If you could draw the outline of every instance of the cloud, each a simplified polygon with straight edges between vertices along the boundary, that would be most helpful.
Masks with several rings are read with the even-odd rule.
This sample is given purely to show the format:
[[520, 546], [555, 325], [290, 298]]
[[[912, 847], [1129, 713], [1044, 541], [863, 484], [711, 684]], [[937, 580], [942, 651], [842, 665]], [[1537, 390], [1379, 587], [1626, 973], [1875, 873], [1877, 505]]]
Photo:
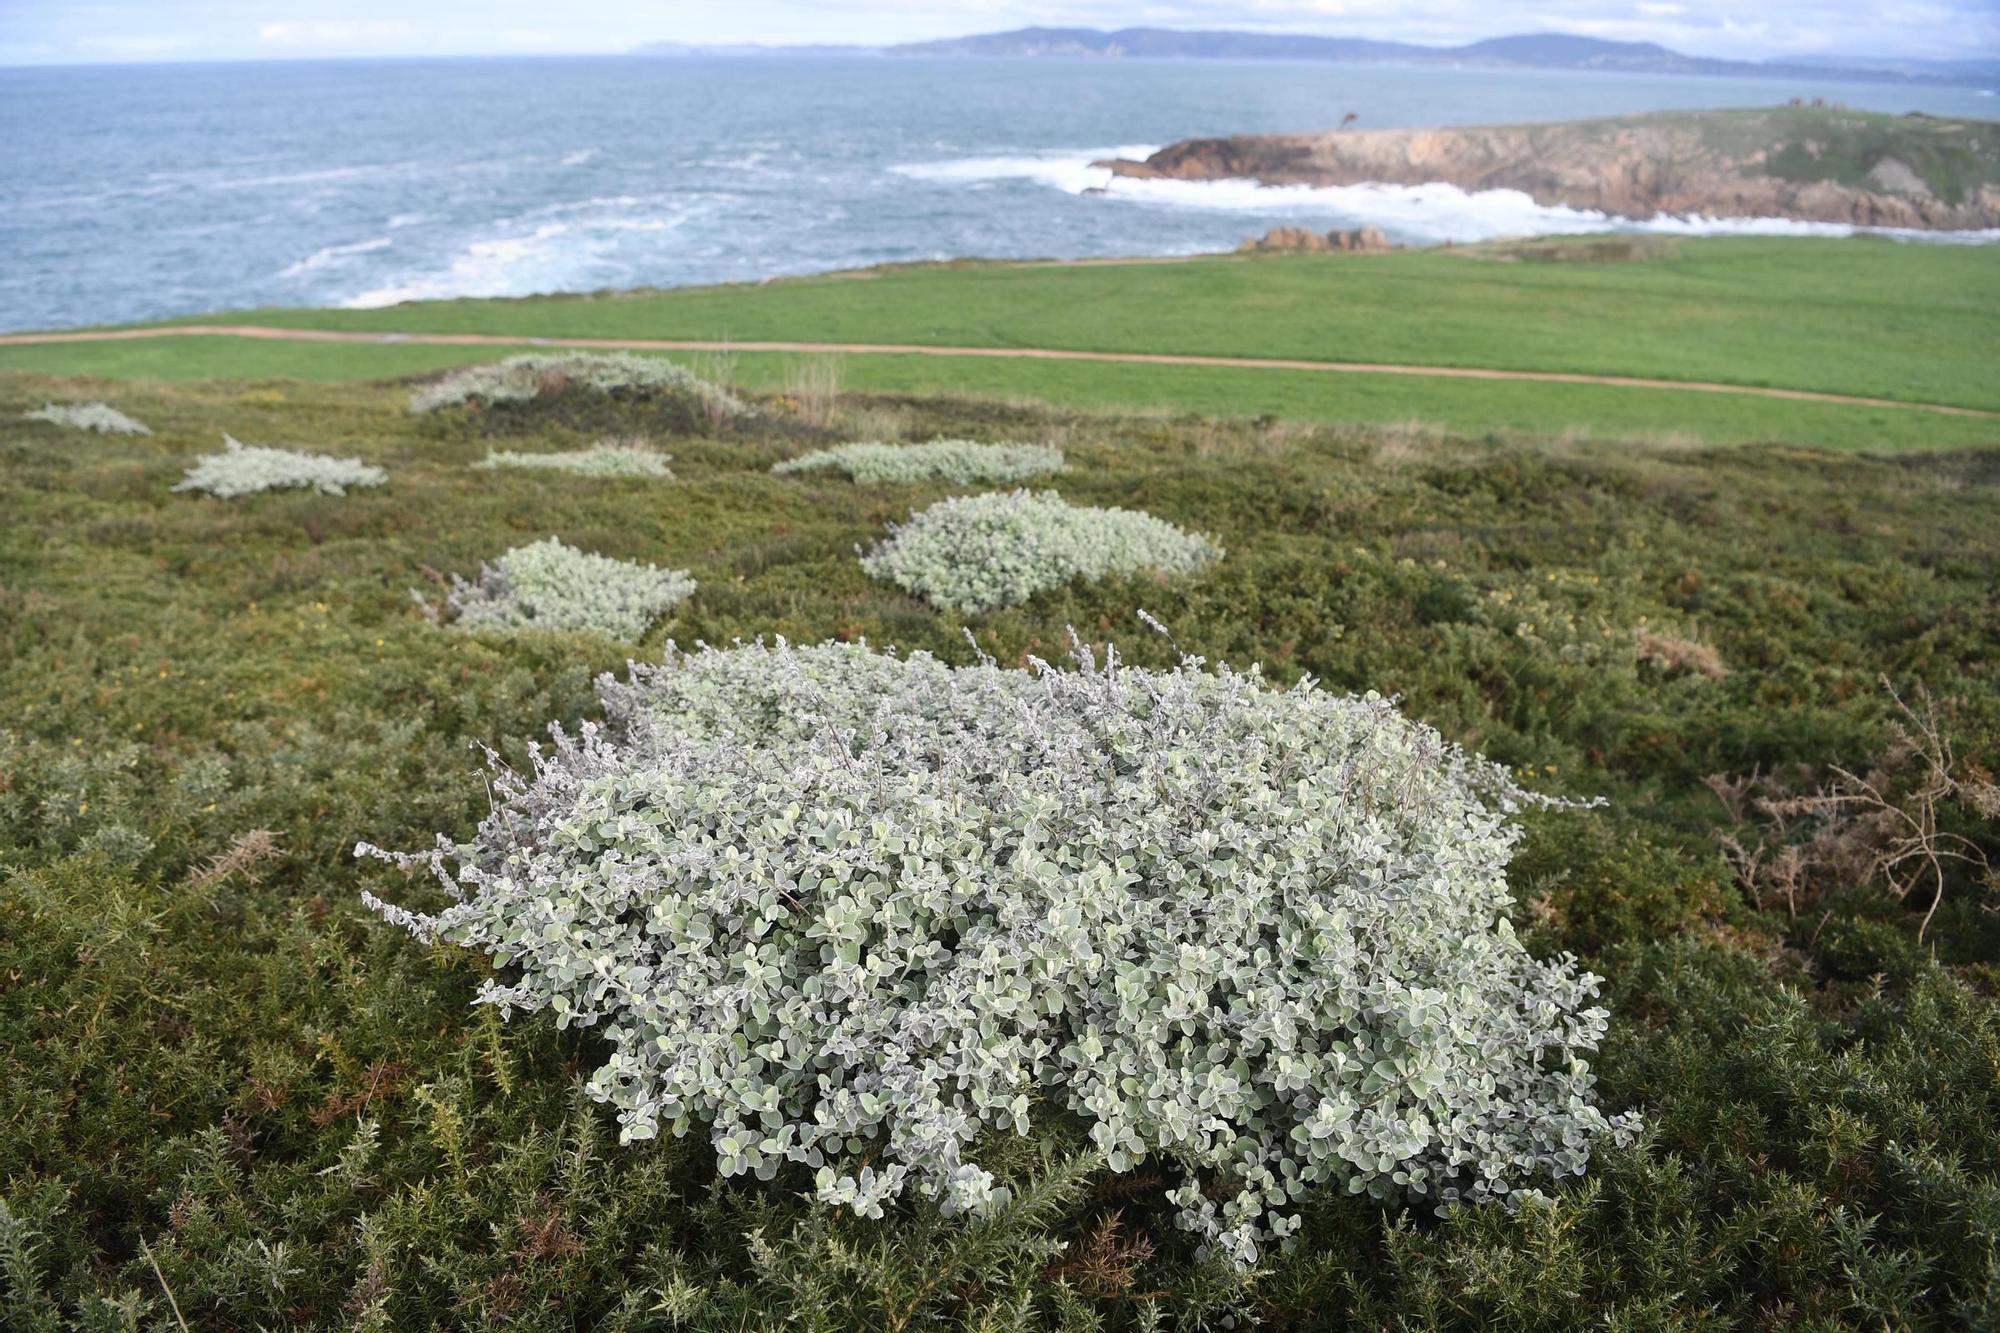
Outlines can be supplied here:
[[397, 42], [413, 35], [412, 24], [394, 20], [358, 21], [319, 20], [315, 21], [282, 21], [265, 23], [256, 30], [259, 41], [273, 45], [289, 47], [340, 47], [373, 46]]
[[90, 34], [79, 39], [75, 45], [83, 51], [125, 59], [156, 57], [176, 54], [193, 48], [198, 44], [192, 36], [173, 34]]

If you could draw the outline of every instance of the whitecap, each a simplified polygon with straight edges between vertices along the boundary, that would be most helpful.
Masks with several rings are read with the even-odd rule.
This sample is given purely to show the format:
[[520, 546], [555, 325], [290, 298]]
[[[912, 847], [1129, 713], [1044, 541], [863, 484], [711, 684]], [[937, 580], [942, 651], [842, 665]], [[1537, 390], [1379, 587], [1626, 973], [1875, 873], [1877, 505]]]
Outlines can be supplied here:
[[278, 276], [282, 278], [294, 278], [341, 264], [356, 256], [389, 248], [393, 242], [387, 237], [376, 237], [364, 241], [325, 247], [285, 268]]

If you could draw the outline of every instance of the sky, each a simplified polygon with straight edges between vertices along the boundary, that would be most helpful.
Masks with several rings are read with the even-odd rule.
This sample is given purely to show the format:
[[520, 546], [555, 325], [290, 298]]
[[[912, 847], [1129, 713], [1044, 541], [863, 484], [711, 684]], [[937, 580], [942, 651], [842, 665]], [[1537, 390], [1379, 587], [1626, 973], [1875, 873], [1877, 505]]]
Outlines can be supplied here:
[[2000, 0], [1526, 0], [1159, 0], [1153, 3], [1082, 0], [1011, 3], [1006, 0], [899, 0], [860, 4], [837, 0], [738, 0], [695, 4], [632, 0], [288, 0], [0, 0], [0, 65], [376, 56], [610, 53], [651, 41], [882, 44], [1038, 25], [1100, 27], [1147, 26], [1300, 32], [1451, 44], [1511, 33], [1553, 31], [1661, 43], [1690, 54], [1740, 59], [1841, 54], [1948, 59], [2000, 57]]

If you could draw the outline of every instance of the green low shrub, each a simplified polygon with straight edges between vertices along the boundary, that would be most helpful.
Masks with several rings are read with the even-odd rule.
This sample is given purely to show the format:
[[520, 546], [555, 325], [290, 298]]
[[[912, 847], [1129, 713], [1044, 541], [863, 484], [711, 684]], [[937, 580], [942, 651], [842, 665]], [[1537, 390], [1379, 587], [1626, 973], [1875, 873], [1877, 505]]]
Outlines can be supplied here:
[[1061, 450], [1049, 446], [981, 443], [972, 441], [939, 439], [920, 444], [854, 442], [819, 450], [776, 464], [771, 471], [778, 475], [833, 469], [862, 484], [940, 481], [958, 485], [1016, 483], [1061, 472], [1066, 464]]
[[24, 420], [48, 422], [56, 425], [108, 434], [151, 435], [150, 429], [138, 421], [100, 401], [77, 404], [48, 403], [43, 408], [22, 414]]
[[667, 360], [625, 352], [601, 353], [575, 352], [555, 354], [533, 353], [457, 370], [411, 395], [410, 410], [422, 414], [443, 409], [528, 402], [575, 392], [631, 398], [667, 396], [696, 400], [718, 415], [737, 415], [748, 410], [746, 405], [726, 390]]
[[172, 488], [175, 492], [200, 491], [224, 499], [279, 489], [310, 489], [326, 495], [344, 495], [348, 487], [363, 488], [381, 486], [387, 479], [386, 471], [355, 458], [339, 458], [274, 447], [245, 445], [225, 434], [225, 452], [200, 457], [181, 482]]
[[622, 639], [638, 639], [652, 622], [690, 596], [697, 586], [687, 572], [617, 560], [577, 550], [554, 538], [513, 549], [483, 567], [476, 583], [456, 578], [447, 600], [458, 627], [477, 630], [581, 632]]
[[580, 451], [552, 452], [489, 451], [487, 458], [474, 466], [486, 469], [509, 469], [554, 471], [592, 478], [629, 477], [671, 478], [670, 457], [642, 442], [606, 439]]
[[1223, 549], [1205, 534], [1190, 534], [1168, 522], [1134, 510], [1069, 506], [1054, 492], [1019, 491], [950, 498], [917, 513], [861, 559], [864, 570], [940, 607], [972, 613], [1021, 604], [1040, 591], [1063, 586], [1074, 579], [1151, 570], [1168, 575], [1188, 573], [1220, 558]]
[[616, 1108], [625, 1141], [706, 1131], [723, 1176], [810, 1170], [818, 1199], [874, 1217], [908, 1188], [950, 1213], [989, 1214], [1009, 1198], [980, 1160], [982, 1139], [1027, 1133], [1038, 1114], [1079, 1116], [1112, 1172], [1160, 1159], [1180, 1224], [1242, 1266], [1297, 1229], [1303, 1200], [1320, 1185], [1436, 1206], [1503, 1198], [1584, 1170], [1597, 1143], [1628, 1138], [1638, 1119], [1598, 1112], [1588, 1063], [1608, 1019], [1574, 958], [1534, 959], [1506, 923], [1513, 809], [1537, 799], [1379, 698], [1267, 689], [1254, 673], [1136, 669], [1077, 647], [1078, 671], [959, 668], [842, 645], [794, 648], [708, 649], [598, 685], [610, 723], [537, 754], [531, 776], [496, 770], [497, 807], [470, 841], [420, 857], [356, 850], [431, 869], [459, 901], [433, 916], [366, 899], [415, 934], [483, 950], [505, 974], [484, 984], [479, 1002], [601, 1028], [611, 1049], [588, 1088]]

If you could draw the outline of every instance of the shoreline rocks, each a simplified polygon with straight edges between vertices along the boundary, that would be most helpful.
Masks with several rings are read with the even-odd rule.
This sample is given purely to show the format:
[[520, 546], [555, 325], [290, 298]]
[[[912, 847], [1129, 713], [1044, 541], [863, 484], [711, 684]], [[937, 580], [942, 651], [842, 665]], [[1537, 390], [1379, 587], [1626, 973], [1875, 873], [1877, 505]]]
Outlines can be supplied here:
[[1251, 179], [1267, 185], [1450, 184], [1469, 191], [1508, 189], [1525, 192], [1539, 203], [1641, 219], [1662, 214], [1780, 218], [1891, 228], [1968, 230], [2000, 227], [2000, 124], [1915, 115], [1899, 117], [1829, 108], [1776, 108], [1768, 111], [1688, 112], [1558, 124], [1249, 135], [1180, 141], [1141, 161], [1118, 159], [1096, 164], [1126, 178], [1190, 180]]
[[1256, 252], [1295, 252], [1328, 253], [1384, 252], [1402, 248], [1390, 242], [1378, 226], [1366, 226], [1352, 230], [1337, 230], [1321, 233], [1305, 228], [1288, 226], [1273, 229], [1260, 237], [1248, 238], [1237, 247], [1239, 253]]

